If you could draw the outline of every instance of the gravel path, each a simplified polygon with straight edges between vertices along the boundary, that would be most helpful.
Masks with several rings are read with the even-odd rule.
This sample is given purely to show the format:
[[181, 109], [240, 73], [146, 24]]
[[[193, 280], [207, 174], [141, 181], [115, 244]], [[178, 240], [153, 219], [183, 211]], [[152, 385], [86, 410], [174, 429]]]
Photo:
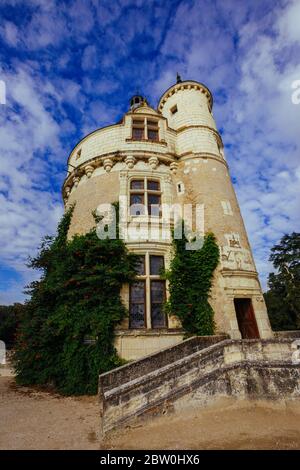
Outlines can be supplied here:
[[300, 449], [300, 400], [286, 404], [240, 401], [225, 399], [208, 408], [186, 411], [176, 415], [164, 416], [115, 432], [103, 442], [99, 442], [99, 411], [96, 397], [65, 397], [40, 391], [34, 388], [17, 387], [12, 377], [0, 377], [0, 449], [175, 449]]

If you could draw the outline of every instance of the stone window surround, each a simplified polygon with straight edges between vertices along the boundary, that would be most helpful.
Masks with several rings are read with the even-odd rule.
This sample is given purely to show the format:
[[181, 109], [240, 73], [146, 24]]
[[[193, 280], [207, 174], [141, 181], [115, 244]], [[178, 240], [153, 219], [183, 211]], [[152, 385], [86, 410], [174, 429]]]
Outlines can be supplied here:
[[[241, 337], [236, 315], [234, 304], [234, 299], [244, 299], [246, 298], [251, 300], [258, 329], [260, 338], [267, 338], [269, 329], [269, 321], [267, 317], [265, 317], [264, 312], [260, 312], [259, 306], [263, 303], [263, 297], [259, 286], [250, 285], [238, 288], [230, 286], [230, 283], [226, 283], [225, 292], [230, 310], [225, 312], [225, 314], [230, 323], [230, 336], [236, 339], [240, 339]], [[252, 278], [255, 283], [258, 284], [257, 273], [248, 273], [251, 275], [247, 277], [247, 272], [242, 274], [247, 278]], [[232, 273], [226, 273], [226, 277], [231, 278]]]
[[226, 200], [222, 200], [221, 203], [223, 209], [224, 215], [228, 215], [232, 216], [233, 214], [232, 208], [230, 202], [231, 201]]
[[[146, 216], [147, 217], [153, 217], [159, 220], [162, 216], [160, 208], [159, 215], [149, 215], [149, 204], [148, 199], [149, 195], [154, 195], [158, 196], [160, 201], [161, 206], [161, 198], [162, 194], [161, 187], [161, 182], [159, 178], [155, 178], [150, 175], [148, 176], [134, 178], [130, 178], [129, 183], [129, 192], [128, 199], [129, 207], [130, 209], [131, 196], [134, 194], [139, 194], [143, 196], [143, 204], [146, 212], [142, 214], [138, 215], [131, 214], [131, 210], [129, 210], [129, 213], [134, 219]], [[143, 189], [135, 189], [131, 188], [131, 183], [134, 181], [143, 181], [144, 184]], [[148, 189], [148, 181], [153, 181], [159, 183], [159, 190], [154, 190]]]
[[130, 215], [128, 210], [127, 217], [127, 223], [138, 220], [144, 223], [145, 222], [155, 221], [159, 223], [163, 222], [164, 217], [163, 204], [172, 204], [172, 192], [171, 185], [170, 176], [167, 172], [156, 170], [154, 175], [152, 171], [142, 170], [137, 170], [133, 169], [129, 170], [120, 172], [120, 189], [119, 193], [120, 197], [126, 197], [129, 205], [130, 203], [130, 191], [131, 181], [137, 179], [149, 179], [155, 180], [160, 182], [160, 190], [162, 209], [161, 213], [159, 217], [155, 216], [142, 215], [138, 216]]
[[[161, 127], [160, 122], [161, 124], [161, 119], [155, 115], [149, 114], [142, 115], [136, 114], [131, 115], [131, 127], [130, 125], [131, 133], [130, 138], [125, 141], [144, 142], [152, 142], [156, 144], [162, 143], [166, 144], [164, 137], [165, 131]], [[144, 137], [138, 139], [134, 138], [133, 134], [133, 130], [135, 127], [143, 129], [144, 133]], [[148, 127], [150, 131], [151, 130], [157, 129], [158, 133], [157, 140], [148, 139]], [[154, 127], [148, 123], [152, 121], [156, 123]], [[134, 120], [136, 122], [140, 121], [140, 124], [134, 124]]]

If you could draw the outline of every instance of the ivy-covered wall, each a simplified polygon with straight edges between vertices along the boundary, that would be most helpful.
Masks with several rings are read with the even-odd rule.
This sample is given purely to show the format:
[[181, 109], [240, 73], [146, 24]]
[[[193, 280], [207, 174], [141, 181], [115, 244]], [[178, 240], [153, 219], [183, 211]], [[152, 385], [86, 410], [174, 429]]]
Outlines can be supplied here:
[[[55, 238], [47, 237], [43, 242], [38, 256], [30, 262], [31, 267], [42, 271], [41, 279], [31, 284], [28, 289], [30, 297], [18, 329], [16, 350], [14, 358], [17, 375], [17, 382], [21, 384], [51, 384], [63, 394], [97, 394], [98, 375], [123, 363], [114, 349], [114, 327], [123, 319], [127, 312], [121, 300], [120, 293], [122, 284], [134, 280], [136, 257], [128, 252], [122, 240], [99, 239], [94, 228], [85, 235], [78, 235], [67, 241], [67, 235], [72, 215], [73, 207], [62, 218]], [[88, 343], [89, 337], [97, 341]]]
[[166, 277], [169, 281], [169, 288], [170, 296], [165, 308], [169, 314], [175, 314], [181, 321], [183, 327], [188, 334], [203, 335], [210, 335], [214, 334], [215, 325], [214, 322], [214, 313], [209, 301], [209, 297], [214, 273], [219, 261], [219, 249], [215, 237], [212, 233], [205, 234], [203, 245], [200, 249], [192, 250], [187, 250], [186, 245], [187, 241], [186, 237], [179, 239], [173, 238], [173, 257], [171, 261], [170, 268], [166, 273]]

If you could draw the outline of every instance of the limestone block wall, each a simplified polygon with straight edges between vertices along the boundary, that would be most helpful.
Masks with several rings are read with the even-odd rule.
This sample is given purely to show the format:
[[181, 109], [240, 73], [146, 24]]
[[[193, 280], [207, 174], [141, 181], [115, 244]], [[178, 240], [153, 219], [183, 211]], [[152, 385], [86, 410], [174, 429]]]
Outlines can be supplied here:
[[[177, 130], [183, 127], [193, 125], [202, 125], [209, 126], [216, 129], [216, 125], [211, 112], [212, 101], [210, 93], [207, 88], [200, 84], [191, 81], [189, 82], [178, 84], [166, 91], [160, 100], [158, 108], [161, 112], [163, 116], [167, 118], [171, 128]], [[177, 109], [177, 112], [173, 114], [172, 110], [176, 105]]]
[[132, 135], [132, 120], [135, 114], [130, 112], [125, 115], [122, 123], [109, 126], [95, 131], [83, 138], [73, 149], [69, 157], [68, 164], [73, 165], [68, 168], [71, 173], [73, 169], [100, 156], [112, 156], [121, 152], [129, 153], [136, 152], [140, 153], [144, 151], [148, 153], [159, 154], [174, 154], [176, 146], [176, 133], [167, 126], [166, 120], [159, 115], [155, 117], [159, 118], [160, 138], [160, 142], [142, 141], [135, 141], [131, 139]]
[[260, 335], [263, 338], [271, 337], [272, 333], [253, 258], [245, 227], [226, 162], [220, 157], [190, 155], [185, 157], [179, 163], [177, 172], [172, 177], [175, 187], [180, 184], [184, 187], [183, 191], [175, 196], [177, 201], [182, 204], [198, 204], [204, 206], [204, 232], [214, 232], [220, 249], [220, 263], [214, 277], [214, 283], [212, 291], [211, 303], [214, 309], [218, 333], [224, 332], [229, 333], [232, 338], [240, 339], [240, 333], [235, 313], [234, 298], [250, 298], [253, 306]]
[[158, 330], [152, 329], [134, 330], [128, 329], [128, 325], [126, 329], [117, 329], [115, 337], [115, 346], [118, 352], [119, 356], [128, 361], [136, 360], [175, 345], [181, 343], [184, 337], [185, 333], [182, 329], [178, 328], [173, 330], [169, 329]]
[[199, 152], [204, 153], [219, 155], [219, 147], [218, 147], [216, 134], [212, 132], [209, 128], [205, 127], [197, 126], [190, 126], [178, 131], [176, 142], [176, 151], [179, 156], [184, 156], [188, 153], [193, 153], [198, 154]]
[[95, 224], [95, 223], [92, 213], [98, 206], [100, 204], [104, 202], [109, 203], [113, 203], [118, 200], [119, 190], [119, 177], [118, 172], [114, 172], [108, 173], [104, 172], [101, 174], [88, 179], [85, 175], [81, 180], [77, 187], [73, 188], [69, 197], [67, 207], [75, 203], [75, 207], [68, 236], [71, 237], [76, 234], [83, 234], [90, 230]]
[[[69, 233], [69, 237], [89, 230], [94, 224], [92, 213], [100, 204], [116, 202], [119, 197], [128, 199], [131, 179], [149, 177], [160, 180], [161, 204], [198, 205], [204, 208], [204, 232], [214, 232], [220, 249], [220, 262], [215, 274], [211, 298], [218, 333], [228, 333], [231, 338], [241, 338], [234, 305], [234, 298], [251, 298], [260, 338], [270, 338], [272, 333], [248, 238], [225, 158], [222, 139], [217, 129], [212, 112], [212, 96], [207, 87], [200, 83], [192, 81], [183, 81], [175, 84], [164, 93], [159, 102], [157, 111], [144, 102], [138, 107], [125, 113], [121, 122], [95, 131], [82, 139], [72, 151], [69, 158], [68, 174], [63, 187], [63, 196], [66, 206], [76, 202], [74, 214]], [[161, 218], [152, 225], [153, 231], [149, 231], [151, 218], [146, 215], [134, 216], [127, 213], [125, 242], [130, 250], [139, 253], [164, 254], [166, 265], [171, 251], [170, 227], [165, 224], [166, 209], [162, 208]], [[116, 340], [116, 347], [123, 357], [132, 359], [180, 341], [182, 335], [179, 322], [172, 318], [168, 322], [169, 331], [159, 334], [155, 332], [124, 334], [121, 330], [128, 330], [128, 321], [121, 325]], [[147, 123], [154, 119], [158, 124], [159, 132], [158, 141], [147, 140]], [[145, 131], [138, 141], [133, 139], [133, 122], [134, 118], [144, 123]], [[124, 287], [124, 303], [129, 306], [129, 299]], [[136, 240], [133, 235], [137, 232], [143, 235], [143, 239]], [[177, 335], [171, 331], [178, 327]], [[147, 316], [150, 308], [148, 300]], [[169, 239], [164, 237], [169, 232]]]
[[[168, 361], [163, 361], [158, 354], [149, 359], [143, 375], [137, 371], [143, 371], [143, 362], [138, 361], [134, 364], [112, 372], [112, 376], [105, 374], [99, 378], [99, 389], [101, 428], [103, 434], [117, 427], [124, 425], [142, 417], [205, 405], [217, 397], [233, 395], [238, 398], [251, 397], [273, 400], [277, 399], [300, 398], [300, 364], [293, 363], [292, 359], [294, 350], [293, 346], [294, 340], [290, 339], [273, 340], [224, 340], [206, 348], [194, 351], [181, 349], [180, 359], [172, 360], [170, 351]], [[126, 367], [129, 368], [126, 376]], [[132, 371], [132, 377], [130, 373], [130, 366]]]

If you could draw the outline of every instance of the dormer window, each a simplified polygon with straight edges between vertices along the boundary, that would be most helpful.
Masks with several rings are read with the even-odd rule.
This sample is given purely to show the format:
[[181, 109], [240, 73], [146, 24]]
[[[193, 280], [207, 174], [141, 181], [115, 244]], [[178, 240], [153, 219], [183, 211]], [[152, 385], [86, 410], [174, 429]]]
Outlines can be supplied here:
[[153, 142], [159, 141], [159, 136], [158, 121], [150, 118], [133, 118], [132, 123], [132, 140], [144, 140], [155, 141]]
[[154, 141], [158, 141], [159, 140], [158, 135], [158, 121], [151, 120], [147, 119], [147, 134], [148, 140]]
[[172, 115], [176, 114], [178, 110], [177, 105], [175, 105], [170, 109], [171, 115]]
[[141, 140], [145, 139], [145, 128], [144, 119], [142, 120], [133, 119], [132, 128], [132, 139], [135, 140]]

